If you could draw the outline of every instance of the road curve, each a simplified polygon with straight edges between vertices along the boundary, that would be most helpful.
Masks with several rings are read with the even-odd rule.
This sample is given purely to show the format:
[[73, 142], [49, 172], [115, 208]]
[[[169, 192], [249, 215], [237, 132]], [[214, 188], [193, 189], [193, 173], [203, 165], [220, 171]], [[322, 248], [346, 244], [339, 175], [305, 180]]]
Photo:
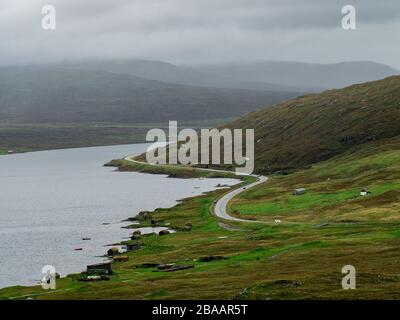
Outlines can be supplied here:
[[260, 221], [242, 219], [230, 216], [227, 211], [228, 204], [234, 197], [247, 190], [265, 182], [268, 180], [268, 177], [262, 176], [257, 176], [251, 175], [259, 180], [257, 181], [245, 186], [231, 191], [227, 193], [217, 200], [213, 207], [213, 211], [214, 215], [222, 219], [233, 221], [244, 222], [258, 222]]
[[[261, 221], [242, 219], [230, 216], [227, 211], [228, 204], [234, 197], [247, 190], [265, 182], [269, 179], [265, 176], [249, 175], [257, 179], [257, 181], [233, 190], [227, 193], [217, 200], [214, 204], [212, 208], [213, 214], [217, 217], [225, 220], [243, 222], [249, 222], [256, 223]], [[155, 165], [157, 164], [150, 164], [145, 162], [139, 161], [134, 159], [134, 156], [125, 157], [125, 160], [141, 164]], [[212, 171], [232, 173], [231, 171], [217, 170], [205, 168], [196, 168], [197, 170], [208, 171]]]

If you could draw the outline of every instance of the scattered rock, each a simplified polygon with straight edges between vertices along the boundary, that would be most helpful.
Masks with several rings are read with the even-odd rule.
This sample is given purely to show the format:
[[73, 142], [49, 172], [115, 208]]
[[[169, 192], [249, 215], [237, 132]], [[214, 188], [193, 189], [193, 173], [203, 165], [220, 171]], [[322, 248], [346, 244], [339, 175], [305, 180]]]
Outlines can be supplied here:
[[141, 234], [133, 233], [131, 237], [131, 240], [139, 240], [141, 238]]
[[113, 257], [113, 261], [116, 262], [126, 262], [130, 259], [129, 258], [128, 256], [115, 256], [117, 257]]
[[183, 227], [182, 230], [185, 231], [191, 231], [192, 227], [192, 223], [190, 222], [186, 222]]
[[140, 249], [140, 245], [138, 243], [135, 243], [131, 244], [126, 244], [126, 250], [128, 251], [132, 251]]
[[198, 259], [199, 261], [204, 262], [208, 262], [220, 260], [227, 259], [226, 257], [222, 256], [204, 256], [206, 257], [202, 257]]
[[195, 267], [192, 265], [186, 265], [184, 266], [177, 266], [170, 269], [164, 270], [164, 272], [172, 272], [182, 270], [193, 268]]
[[195, 267], [192, 265], [175, 266], [175, 264], [161, 264], [156, 266], [157, 270], [157, 271], [168, 272], [170, 272], [182, 270], [193, 268]]
[[119, 249], [115, 247], [112, 248], [111, 248], [107, 251], [107, 255], [110, 256], [114, 256], [118, 254], [119, 253]]
[[78, 279], [78, 281], [88, 282], [95, 281], [103, 281], [110, 280], [110, 278], [104, 275], [88, 275], [90, 276], [85, 276]]
[[142, 263], [144, 264], [136, 265], [136, 268], [153, 268], [158, 266], [160, 264], [156, 263]]
[[172, 269], [170, 268], [174, 267], [175, 264], [160, 264], [156, 266], [157, 270], [163, 270]]

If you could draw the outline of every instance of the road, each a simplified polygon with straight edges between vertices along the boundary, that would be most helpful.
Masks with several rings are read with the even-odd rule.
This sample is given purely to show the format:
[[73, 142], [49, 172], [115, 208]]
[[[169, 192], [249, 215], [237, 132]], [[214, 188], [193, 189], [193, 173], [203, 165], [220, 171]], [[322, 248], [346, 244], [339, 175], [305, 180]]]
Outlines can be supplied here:
[[[228, 204], [233, 198], [241, 193], [267, 181], [268, 177], [264, 176], [252, 175], [247, 175], [253, 177], [257, 179], [257, 181], [247, 185], [240, 188], [235, 189], [227, 193], [220, 198], [216, 200], [212, 208], [212, 213], [217, 217], [225, 220], [243, 222], [251, 222], [253, 223], [261, 221], [249, 220], [237, 218], [229, 215], [227, 211]], [[141, 164], [156, 165], [140, 161], [134, 159], [135, 156], [126, 156], [125, 160]], [[212, 171], [232, 173], [231, 171], [216, 170], [212, 169], [204, 168], [196, 168], [197, 170], [208, 171]]]
[[233, 221], [244, 222], [258, 222], [260, 221], [250, 220], [241, 219], [234, 217], [230, 216], [227, 211], [228, 204], [234, 197], [247, 190], [267, 181], [269, 177], [261, 176], [256, 176], [252, 175], [258, 179], [257, 181], [246, 186], [241, 188], [235, 189], [229, 192], [224, 195], [219, 199], [217, 201], [214, 205], [213, 210], [214, 215], [222, 219]]

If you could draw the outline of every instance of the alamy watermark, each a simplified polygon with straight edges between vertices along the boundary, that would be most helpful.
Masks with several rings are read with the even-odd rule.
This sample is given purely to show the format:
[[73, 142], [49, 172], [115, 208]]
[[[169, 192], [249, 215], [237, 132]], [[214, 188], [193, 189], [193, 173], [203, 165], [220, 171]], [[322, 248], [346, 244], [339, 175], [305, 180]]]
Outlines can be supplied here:
[[[220, 130], [216, 129], [200, 129], [200, 138], [197, 131], [193, 129], [184, 129], [178, 132], [178, 126], [177, 121], [169, 121], [169, 127], [168, 134], [162, 129], [151, 129], [146, 136], [146, 141], [155, 142], [147, 149], [146, 156], [147, 162], [151, 164], [164, 164], [174, 165], [178, 164], [187, 165], [207, 165], [211, 164], [216, 165], [236, 165], [235, 170], [236, 174], [251, 174], [254, 169], [254, 129], [224, 129]], [[161, 146], [160, 142], [167, 142]]]
[[346, 290], [352, 289], [352, 290], [356, 289], [356, 270], [354, 266], [350, 265], [344, 265], [341, 270], [342, 274], [347, 274], [343, 277], [342, 282], [342, 287], [345, 291]]
[[57, 275], [55, 267], [51, 265], [46, 265], [42, 268], [42, 272], [44, 275], [41, 281], [42, 288], [46, 290], [52, 290], [56, 289], [56, 279]]
[[56, 29], [56, 10], [54, 6], [52, 5], [47, 5], [43, 6], [41, 11], [42, 15], [41, 25], [43, 30], [47, 30], [47, 31]]
[[[341, 12], [343, 16], [341, 22], [342, 28], [345, 30], [357, 30], [356, 17], [356, 10], [355, 6], [347, 4], [349, 5], [345, 5], [341, 8]], [[47, 5], [43, 6], [41, 11], [42, 17], [41, 23], [43, 30], [56, 30], [56, 10], [55, 6], [47, 4]]]
[[356, 18], [356, 8], [352, 5], [346, 5], [342, 7], [342, 14], [344, 15], [342, 19], [342, 28], [345, 30], [355, 30], [357, 29]]

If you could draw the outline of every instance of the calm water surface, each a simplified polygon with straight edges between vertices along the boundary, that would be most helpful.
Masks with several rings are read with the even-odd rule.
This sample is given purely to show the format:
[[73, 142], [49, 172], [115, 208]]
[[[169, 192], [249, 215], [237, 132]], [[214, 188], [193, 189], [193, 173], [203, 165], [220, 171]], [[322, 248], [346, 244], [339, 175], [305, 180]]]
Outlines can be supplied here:
[[[21, 284], [27, 285], [34, 284], [41, 278], [41, 270], [44, 265], [54, 265], [61, 275], [84, 270], [87, 264], [101, 262], [107, 249], [106, 244], [118, 242], [130, 235], [129, 230], [121, 228], [125, 223], [121, 220], [134, 216], [142, 210], [153, 210], [159, 207], [170, 207], [176, 204], [176, 200], [213, 190], [218, 183], [233, 185], [239, 181], [232, 179], [171, 179], [164, 176], [125, 172], [118, 172], [113, 168], [107, 168], [102, 165], [111, 159], [146, 151], [147, 144], [129, 145], [59, 150], [0, 156], [0, 287]], [[83, 237], [90, 237], [91, 241], [82, 241]], [[74, 248], [84, 248], [75, 252]]]

